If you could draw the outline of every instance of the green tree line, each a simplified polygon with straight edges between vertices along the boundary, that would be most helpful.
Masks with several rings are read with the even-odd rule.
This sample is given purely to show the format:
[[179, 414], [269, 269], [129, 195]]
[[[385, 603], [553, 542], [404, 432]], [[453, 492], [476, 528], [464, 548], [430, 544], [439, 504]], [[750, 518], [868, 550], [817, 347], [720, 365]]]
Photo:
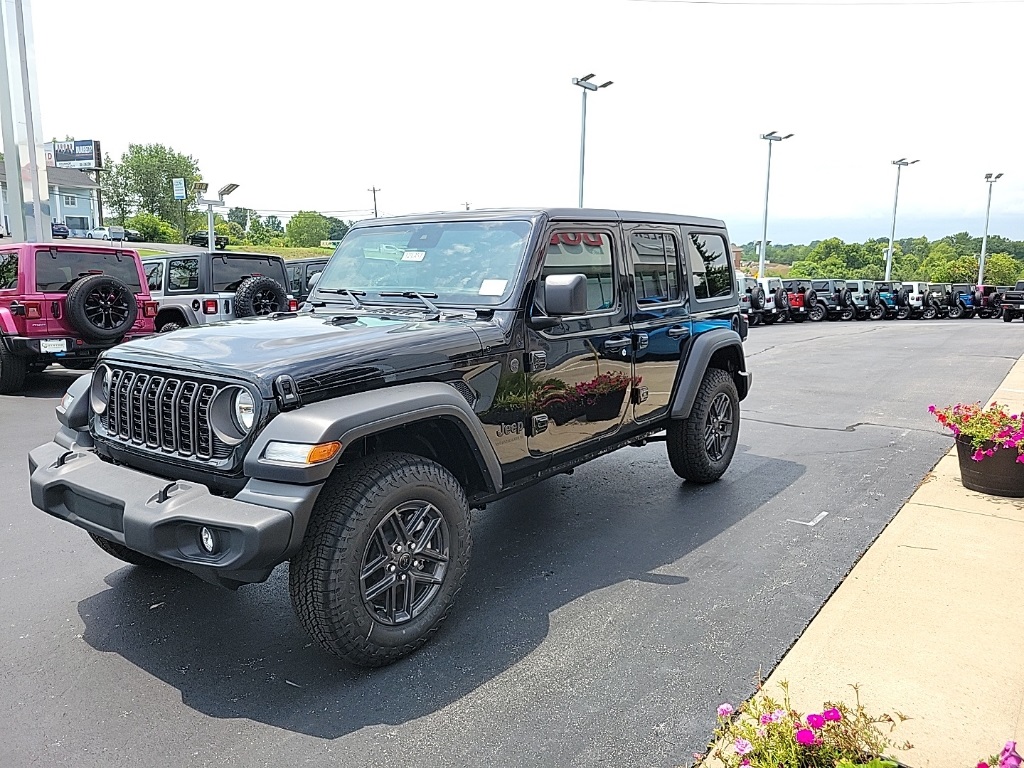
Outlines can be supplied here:
[[[888, 238], [876, 238], [860, 243], [847, 243], [838, 238], [830, 238], [805, 245], [768, 245], [767, 258], [771, 263], [791, 265], [789, 277], [880, 280], [884, 278]], [[973, 237], [967, 232], [960, 232], [932, 241], [925, 237], [905, 238], [894, 242], [891, 277], [895, 281], [973, 282], [977, 279], [982, 237]], [[991, 234], [988, 239], [984, 282], [991, 284], [1012, 284], [1024, 276], [1024, 241], [1017, 241]], [[744, 259], [757, 260], [756, 243], [743, 244]]]

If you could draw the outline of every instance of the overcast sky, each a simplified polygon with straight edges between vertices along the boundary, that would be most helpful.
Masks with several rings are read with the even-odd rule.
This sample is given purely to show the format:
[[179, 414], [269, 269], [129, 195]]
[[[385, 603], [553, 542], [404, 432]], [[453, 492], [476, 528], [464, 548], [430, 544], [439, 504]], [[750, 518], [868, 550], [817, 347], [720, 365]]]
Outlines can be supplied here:
[[1024, 239], [1024, 175], [1020, 33], [1024, 26], [1024, 2], [789, 3], [608, 0], [354, 2], [234, 0], [33, 0], [43, 134], [98, 140], [117, 159], [130, 142], [159, 142], [196, 157], [211, 187], [240, 183], [230, 202], [266, 213], [316, 209], [346, 218], [363, 218], [373, 205], [369, 188], [376, 185], [381, 214], [460, 208], [576, 204], [581, 93], [570, 80], [591, 72], [614, 85], [588, 98], [586, 200], [588, 206], [677, 212], [724, 218], [736, 243], [760, 238], [767, 145], [758, 135], [773, 130], [796, 135], [774, 147], [768, 236], [772, 242], [804, 242], [833, 235], [849, 240], [888, 235], [896, 171], [893, 158], [921, 159], [902, 174], [897, 236], [940, 235], [965, 229], [980, 235], [984, 225], [987, 171], [1006, 173], [994, 188], [991, 232]]

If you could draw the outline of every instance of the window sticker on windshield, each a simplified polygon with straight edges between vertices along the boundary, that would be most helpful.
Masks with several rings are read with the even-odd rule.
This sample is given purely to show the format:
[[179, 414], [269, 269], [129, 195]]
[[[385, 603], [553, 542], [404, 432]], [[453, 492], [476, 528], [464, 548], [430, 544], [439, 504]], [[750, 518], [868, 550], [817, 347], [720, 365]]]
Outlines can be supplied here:
[[426, 253], [425, 251], [414, 251], [410, 250], [404, 252], [401, 259], [402, 261], [413, 262], [420, 262], [424, 260]]
[[501, 279], [486, 279], [482, 281], [478, 294], [482, 296], [500, 296], [504, 294], [509, 280]]

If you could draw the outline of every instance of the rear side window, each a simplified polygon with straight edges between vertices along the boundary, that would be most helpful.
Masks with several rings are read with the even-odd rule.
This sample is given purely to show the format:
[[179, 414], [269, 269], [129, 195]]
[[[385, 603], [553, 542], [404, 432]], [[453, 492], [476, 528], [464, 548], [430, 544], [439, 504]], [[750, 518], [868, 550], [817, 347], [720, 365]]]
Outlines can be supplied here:
[[828, 281], [812, 281], [811, 286], [816, 291], [824, 291], [828, 289]]
[[163, 282], [163, 271], [164, 265], [162, 260], [157, 262], [145, 264], [145, 270], [147, 278], [148, 286], [151, 291], [156, 291], [161, 290]]
[[59, 249], [54, 251], [46, 250], [38, 250], [35, 255], [36, 277], [36, 290], [43, 292], [66, 292], [76, 280], [91, 274], [101, 273], [117, 278], [129, 286], [134, 293], [142, 290], [136, 262], [131, 257], [111, 252], [105, 253], [84, 252]]
[[283, 263], [275, 258], [260, 257], [256, 256], [237, 257], [217, 256], [212, 259], [213, 292], [234, 292], [244, 280], [253, 275], [259, 275], [271, 277], [283, 286], [289, 285]]
[[691, 271], [696, 299], [708, 299], [729, 296], [732, 291], [732, 272], [730, 258], [730, 250], [721, 235], [690, 233], [691, 246]]
[[0, 290], [14, 289], [17, 287], [18, 273], [18, 253], [0, 253]]
[[302, 265], [289, 265], [287, 269], [289, 280], [289, 288], [292, 293], [302, 291]]
[[198, 289], [199, 281], [199, 261], [195, 258], [170, 259], [168, 266], [167, 288], [171, 291], [193, 291]]
[[634, 262], [634, 282], [637, 302], [639, 305], [678, 302], [680, 297], [680, 284], [678, 255], [675, 238], [671, 234], [657, 233], [633, 232], [630, 239]]
[[583, 274], [587, 277], [588, 310], [597, 312], [615, 307], [615, 286], [610, 236], [602, 232], [557, 232], [552, 235], [546, 253], [541, 281], [549, 275], [566, 274]]

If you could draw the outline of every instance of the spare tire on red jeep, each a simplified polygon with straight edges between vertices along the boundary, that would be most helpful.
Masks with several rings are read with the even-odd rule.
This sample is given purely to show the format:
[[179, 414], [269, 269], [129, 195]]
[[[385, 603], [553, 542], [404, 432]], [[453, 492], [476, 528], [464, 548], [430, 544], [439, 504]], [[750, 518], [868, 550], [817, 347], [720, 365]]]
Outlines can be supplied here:
[[69, 289], [65, 298], [67, 320], [85, 339], [97, 342], [112, 342], [124, 336], [132, 327], [137, 319], [138, 309], [135, 296], [129, 286], [115, 277], [104, 274], [94, 274], [76, 281]]
[[263, 276], [251, 276], [243, 281], [239, 286], [235, 295], [235, 317], [240, 318], [265, 315], [281, 311], [287, 311], [288, 307], [287, 293], [282, 285], [271, 277]]

